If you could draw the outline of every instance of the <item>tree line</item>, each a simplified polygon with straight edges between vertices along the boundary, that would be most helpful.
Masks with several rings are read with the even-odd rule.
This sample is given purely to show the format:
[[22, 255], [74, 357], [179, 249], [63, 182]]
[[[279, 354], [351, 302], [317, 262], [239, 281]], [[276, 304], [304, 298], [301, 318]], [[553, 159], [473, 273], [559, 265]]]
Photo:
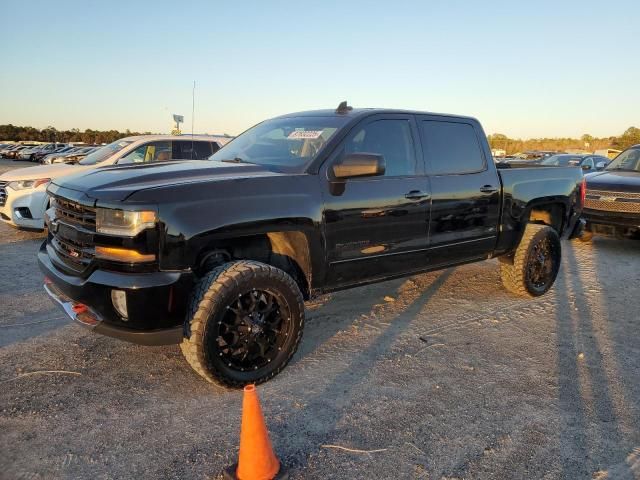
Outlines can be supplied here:
[[[529, 150], [542, 150], [565, 151], [569, 149], [582, 149], [590, 151], [608, 148], [623, 150], [632, 145], [640, 144], [640, 128], [630, 127], [620, 136], [597, 138], [587, 134], [583, 135], [579, 138], [551, 138], [513, 139], [499, 133], [488, 135], [488, 140], [492, 148], [506, 150], [507, 154], [512, 154]], [[51, 126], [42, 129], [26, 126], [16, 126], [9, 124], [0, 126], [0, 140], [15, 141], [67, 142], [81, 142], [92, 144], [110, 143], [121, 138], [134, 135], [148, 134], [151, 132], [132, 132], [128, 129], [123, 132], [115, 130], [108, 130], [104, 131], [88, 129], [81, 131], [79, 129], [59, 130]]]
[[148, 134], [151, 132], [132, 132], [128, 129], [123, 132], [115, 130], [97, 130], [87, 129], [81, 132], [79, 129], [59, 130], [51, 126], [41, 129], [28, 126], [16, 126], [10, 124], [6, 125], [0, 125], [0, 141], [24, 141], [57, 142], [65, 143], [72, 142], [83, 142], [89, 144], [97, 144], [110, 143], [121, 138], [134, 135]]
[[529, 150], [541, 150], [564, 151], [571, 149], [579, 149], [588, 151], [592, 151], [609, 148], [623, 150], [635, 144], [640, 144], [640, 128], [630, 127], [622, 135], [609, 137], [599, 138], [594, 137], [588, 134], [584, 134], [579, 138], [552, 138], [512, 139], [503, 134], [498, 133], [487, 136], [492, 149], [504, 149], [508, 155]]

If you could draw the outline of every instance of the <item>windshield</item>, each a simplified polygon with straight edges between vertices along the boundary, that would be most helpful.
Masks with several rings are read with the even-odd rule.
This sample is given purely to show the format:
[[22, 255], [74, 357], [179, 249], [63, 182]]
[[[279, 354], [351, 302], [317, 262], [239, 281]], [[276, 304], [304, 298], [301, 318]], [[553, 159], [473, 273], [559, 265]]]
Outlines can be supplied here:
[[616, 157], [606, 168], [606, 170], [618, 170], [633, 171], [640, 172], [640, 148], [632, 148], [623, 152]]
[[349, 120], [345, 117], [314, 117], [307, 116], [303, 117], [292, 117], [268, 120], [257, 125], [248, 130], [226, 145], [210, 157], [212, 161], [243, 162], [276, 167], [299, 167], [308, 163], [313, 159], [337, 130]]
[[132, 140], [118, 140], [114, 142], [96, 150], [88, 155], [78, 163], [84, 165], [93, 165], [101, 162], [105, 160], [120, 150], [133, 142]]

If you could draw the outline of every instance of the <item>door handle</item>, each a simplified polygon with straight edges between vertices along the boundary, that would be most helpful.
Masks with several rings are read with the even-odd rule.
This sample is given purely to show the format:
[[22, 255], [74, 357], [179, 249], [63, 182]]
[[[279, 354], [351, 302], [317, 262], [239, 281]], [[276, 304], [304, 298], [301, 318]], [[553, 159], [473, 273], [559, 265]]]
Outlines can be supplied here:
[[417, 190], [413, 190], [405, 194], [405, 198], [409, 199], [410, 200], [415, 200], [428, 199], [432, 196], [430, 194]]
[[485, 193], [494, 193], [498, 191], [498, 188], [494, 186], [490, 185], [485, 185], [480, 188], [480, 192]]

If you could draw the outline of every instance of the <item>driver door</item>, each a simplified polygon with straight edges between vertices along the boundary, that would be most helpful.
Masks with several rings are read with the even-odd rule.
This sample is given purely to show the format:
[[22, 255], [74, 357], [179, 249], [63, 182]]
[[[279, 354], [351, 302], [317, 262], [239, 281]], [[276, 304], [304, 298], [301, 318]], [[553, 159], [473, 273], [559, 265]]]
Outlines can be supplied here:
[[[430, 191], [429, 180], [424, 174], [415, 121], [412, 115], [377, 115], [368, 118], [354, 128], [325, 165], [320, 176], [323, 198], [323, 225], [327, 251], [327, 284], [333, 287], [356, 284], [374, 279], [392, 276], [418, 270], [427, 263], [426, 254], [430, 208]], [[383, 155], [387, 171], [381, 176], [348, 179], [341, 182], [332, 182], [330, 168], [344, 156], [356, 152]]]

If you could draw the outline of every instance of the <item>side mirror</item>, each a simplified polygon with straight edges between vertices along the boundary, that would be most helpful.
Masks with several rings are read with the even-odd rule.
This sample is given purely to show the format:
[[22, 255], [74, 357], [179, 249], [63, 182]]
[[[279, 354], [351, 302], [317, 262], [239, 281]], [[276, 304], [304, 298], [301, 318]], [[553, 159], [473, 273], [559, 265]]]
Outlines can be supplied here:
[[386, 168], [384, 157], [382, 155], [367, 153], [352, 153], [343, 157], [341, 161], [332, 167], [334, 177], [337, 179], [343, 179], [384, 175]]
[[607, 163], [605, 162], [600, 162], [596, 164], [596, 169], [599, 170], [603, 170], [607, 165]]
[[582, 165], [582, 170], [591, 170], [591, 166], [589, 165]]

